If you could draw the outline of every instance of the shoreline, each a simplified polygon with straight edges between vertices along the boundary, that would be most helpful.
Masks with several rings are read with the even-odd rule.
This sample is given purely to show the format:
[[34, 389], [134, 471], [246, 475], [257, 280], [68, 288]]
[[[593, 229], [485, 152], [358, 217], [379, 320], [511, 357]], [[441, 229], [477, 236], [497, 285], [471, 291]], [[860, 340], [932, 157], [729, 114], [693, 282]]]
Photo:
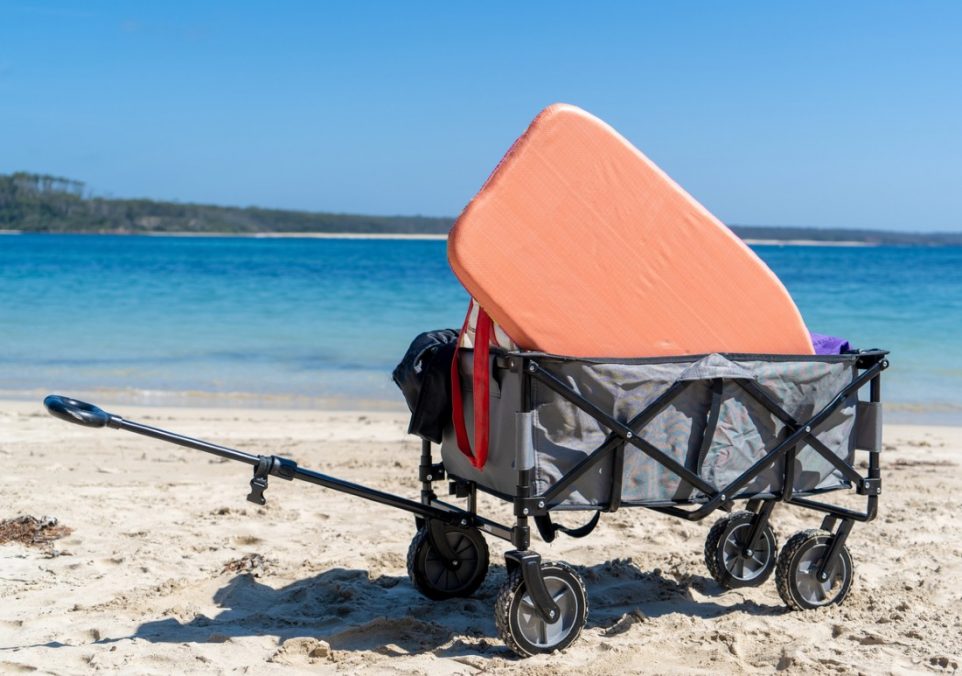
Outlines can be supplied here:
[[[333, 232], [201, 232], [180, 231], [160, 232], [37, 232], [7, 229], [0, 231], [0, 235], [40, 234], [45, 235], [120, 236], [143, 237], [224, 238], [272, 239], [323, 239], [346, 240], [443, 241], [448, 239], [448, 234], [432, 233], [367, 233]], [[805, 246], [828, 247], [876, 247], [880, 244], [855, 240], [842, 240], [838, 241], [803, 239], [768, 239], [746, 238], [741, 241], [750, 246]]]
[[321, 396], [243, 392], [178, 391], [141, 389], [80, 388], [76, 389], [67, 388], [61, 391], [52, 392], [44, 390], [0, 390], [0, 409], [7, 405], [17, 406], [34, 403], [40, 411], [44, 397], [50, 394], [59, 394], [105, 407], [126, 407], [147, 409], [170, 408], [193, 411], [216, 410], [277, 411], [300, 412], [307, 411], [324, 412], [365, 411], [407, 414], [407, 409], [399, 389], [395, 398], [341, 395]]
[[[75, 390], [68, 389], [52, 393], [42, 390], [0, 390], [0, 409], [35, 404], [37, 411], [42, 411], [42, 400], [49, 394], [62, 394], [106, 408], [151, 410], [174, 409], [186, 412], [223, 411], [303, 412], [330, 413], [363, 411], [377, 413], [409, 415], [400, 391], [395, 391], [396, 396], [385, 398], [376, 396], [346, 395], [312, 396], [308, 395], [243, 392], [176, 391], [143, 389], [80, 388]], [[928, 426], [941, 428], [950, 427], [962, 427], [962, 404], [949, 402], [917, 402], [883, 401], [885, 424]]]
[[798, 239], [785, 240], [771, 239], [760, 239], [748, 238], [741, 241], [751, 246], [811, 246], [834, 247], [876, 247], [881, 245], [876, 243], [851, 240], [832, 241], [822, 240]]
[[[325, 233], [273, 232], [239, 233], [219, 232], [203, 233], [185, 232], [148, 232], [144, 233], [124, 233], [134, 236], [161, 237], [198, 237], [228, 238], [232, 237], [258, 239], [342, 239], [365, 240], [447, 240], [448, 236], [444, 234], [418, 233]], [[95, 233], [99, 234], [121, 234], [119, 233]]]

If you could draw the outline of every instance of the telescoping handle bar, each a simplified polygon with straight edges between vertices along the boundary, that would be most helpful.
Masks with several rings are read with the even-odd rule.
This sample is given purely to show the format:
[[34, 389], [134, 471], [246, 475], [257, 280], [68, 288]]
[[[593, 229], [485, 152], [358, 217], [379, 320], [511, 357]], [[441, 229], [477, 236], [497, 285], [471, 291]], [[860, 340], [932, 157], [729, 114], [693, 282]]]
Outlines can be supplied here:
[[259, 462], [259, 456], [195, 439], [127, 420], [119, 416], [107, 412], [92, 404], [59, 395], [49, 395], [44, 400], [44, 405], [50, 414], [62, 420], [84, 426], [97, 428], [108, 427], [127, 431], [213, 454], [218, 456], [256, 466]]
[[248, 464], [255, 468], [248, 499], [258, 504], [264, 504], [263, 492], [267, 487], [267, 476], [273, 476], [288, 480], [297, 479], [410, 512], [422, 517], [465, 526], [469, 520], [500, 537], [510, 537], [510, 529], [449, 505], [441, 508], [401, 497], [300, 467], [292, 460], [274, 455], [256, 455], [203, 441], [125, 419], [120, 416], [107, 412], [92, 404], [60, 395], [49, 395], [44, 400], [44, 405], [50, 414], [64, 421], [93, 428], [108, 427], [127, 431]]

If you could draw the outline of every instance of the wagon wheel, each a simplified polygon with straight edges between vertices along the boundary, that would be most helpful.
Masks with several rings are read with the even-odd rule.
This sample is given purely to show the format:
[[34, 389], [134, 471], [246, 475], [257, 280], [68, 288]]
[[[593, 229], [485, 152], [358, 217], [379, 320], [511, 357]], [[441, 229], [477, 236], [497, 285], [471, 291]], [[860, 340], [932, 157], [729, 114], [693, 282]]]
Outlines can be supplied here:
[[704, 552], [706, 565], [713, 579], [725, 588], [732, 589], [742, 587], [760, 586], [769, 578], [776, 565], [777, 539], [773, 530], [767, 522], [762, 532], [758, 545], [754, 549], [748, 546], [755, 514], [749, 511], [739, 511], [723, 518], [714, 524], [707, 537]]
[[445, 525], [443, 532], [449, 546], [455, 554], [455, 560], [444, 560], [432, 542], [427, 527], [418, 530], [408, 550], [407, 561], [408, 574], [415, 587], [426, 597], [435, 600], [470, 596], [482, 583], [488, 570], [489, 556], [486, 541], [477, 528], [464, 529]]
[[796, 533], [787, 541], [778, 558], [776, 573], [776, 582], [779, 594], [784, 602], [791, 608], [800, 610], [811, 609], [841, 603], [849, 593], [854, 575], [854, 564], [847, 546], [842, 545], [835, 559], [826, 570], [827, 576], [823, 581], [818, 579], [817, 571], [832, 545], [834, 535], [822, 530], [812, 529]]
[[547, 591], [561, 611], [558, 620], [550, 623], [541, 617], [527, 591], [521, 570], [517, 569], [511, 572], [498, 595], [495, 606], [495, 619], [499, 635], [508, 647], [521, 657], [553, 652], [567, 647], [580, 635], [587, 618], [587, 598], [583, 581], [571, 567], [563, 563], [548, 562], [541, 565], [541, 570]]

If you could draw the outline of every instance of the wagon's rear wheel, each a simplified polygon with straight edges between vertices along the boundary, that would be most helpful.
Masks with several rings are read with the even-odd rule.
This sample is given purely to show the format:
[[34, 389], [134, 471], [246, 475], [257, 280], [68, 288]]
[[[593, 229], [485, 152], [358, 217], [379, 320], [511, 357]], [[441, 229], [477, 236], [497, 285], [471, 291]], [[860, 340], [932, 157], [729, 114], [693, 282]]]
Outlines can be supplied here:
[[741, 587], [760, 586], [771, 576], [776, 564], [777, 538], [771, 526], [766, 524], [755, 547], [751, 547], [749, 541], [756, 515], [749, 511], [739, 511], [720, 519], [711, 529], [706, 540], [704, 553], [706, 565], [712, 577], [722, 586], [731, 589]]
[[548, 562], [541, 565], [541, 569], [547, 591], [561, 611], [558, 621], [548, 623], [538, 612], [528, 592], [520, 569], [512, 571], [500, 591], [495, 606], [495, 619], [499, 635], [506, 644], [522, 658], [541, 653], [548, 653], [565, 648], [578, 638], [585, 624], [587, 616], [587, 599], [584, 584], [579, 575], [568, 564]]
[[802, 610], [816, 608], [841, 603], [849, 593], [854, 575], [854, 563], [846, 545], [839, 548], [838, 554], [826, 569], [825, 579], [819, 579], [818, 571], [833, 542], [834, 535], [824, 530], [811, 529], [797, 533], [788, 540], [778, 558], [776, 580], [779, 595], [790, 608]]
[[444, 559], [432, 542], [427, 527], [419, 529], [409, 548], [407, 559], [408, 574], [415, 587], [428, 598], [435, 600], [470, 596], [482, 583], [487, 573], [489, 562], [489, 552], [483, 536], [477, 528], [460, 528], [445, 525], [443, 532], [449, 546], [455, 555], [453, 560]]

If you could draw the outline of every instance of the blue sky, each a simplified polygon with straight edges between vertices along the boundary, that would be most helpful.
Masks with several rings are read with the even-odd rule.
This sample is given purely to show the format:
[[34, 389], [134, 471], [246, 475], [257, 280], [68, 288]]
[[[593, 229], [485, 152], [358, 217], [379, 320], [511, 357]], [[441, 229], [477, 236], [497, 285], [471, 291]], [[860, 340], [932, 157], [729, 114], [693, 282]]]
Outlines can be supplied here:
[[610, 3], [409, 2], [54, 2], [3, 0], [0, 4], [0, 173], [23, 169], [81, 178], [96, 194], [361, 213], [456, 215], [539, 108], [556, 101], [572, 102], [607, 120], [723, 220], [730, 223], [962, 231], [962, 2], [744, 2]]

